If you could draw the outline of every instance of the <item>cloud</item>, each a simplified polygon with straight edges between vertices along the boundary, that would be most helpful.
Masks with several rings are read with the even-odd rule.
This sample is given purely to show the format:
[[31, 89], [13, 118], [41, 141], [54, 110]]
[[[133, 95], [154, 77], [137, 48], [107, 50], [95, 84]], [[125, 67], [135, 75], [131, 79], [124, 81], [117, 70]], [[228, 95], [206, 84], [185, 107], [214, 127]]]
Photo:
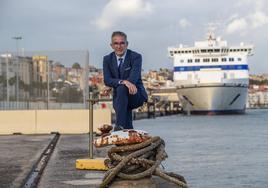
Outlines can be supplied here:
[[254, 13], [250, 15], [249, 14], [249, 19], [251, 23], [251, 27], [254, 29], [261, 27], [267, 24], [268, 22], [268, 17], [264, 12], [258, 11]]
[[185, 28], [191, 25], [191, 24], [187, 19], [183, 18], [181, 20], [180, 18], [179, 25], [180, 27]]
[[233, 20], [228, 24], [228, 25], [226, 29], [226, 33], [229, 34], [235, 33], [236, 32], [240, 32], [238, 31], [243, 32], [245, 29], [246, 31], [247, 26], [248, 26], [247, 22], [245, 18], [238, 18]]
[[109, 28], [113, 26], [124, 18], [133, 19], [141, 18], [152, 12], [152, 5], [144, 0], [110, 0], [108, 4], [107, 3], [103, 10], [100, 17], [96, 20], [93, 23], [97, 25], [99, 29], [105, 29]]
[[243, 6], [243, 3], [251, 7], [253, 10], [252, 12], [248, 14], [243, 16], [244, 17], [238, 15], [237, 13], [231, 16], [227, 21], [228, 23], [226, 28], [225, 31], [227, 34], [231, 34], [239, 32], [243, 35], [244, 34], [251, 30], [257, 29], [264, 26], [268, 23], [268, 17], [262, 9], [263, 9], [264, 5], [264, 1], [262, 0], [241, 0], [235, 5], [239, 7]]
[[237, 0], [234, 4], [234, 6], [240, 8], [238, 7], [243, 7], [243, 6], [251, 4], [259, 0]]

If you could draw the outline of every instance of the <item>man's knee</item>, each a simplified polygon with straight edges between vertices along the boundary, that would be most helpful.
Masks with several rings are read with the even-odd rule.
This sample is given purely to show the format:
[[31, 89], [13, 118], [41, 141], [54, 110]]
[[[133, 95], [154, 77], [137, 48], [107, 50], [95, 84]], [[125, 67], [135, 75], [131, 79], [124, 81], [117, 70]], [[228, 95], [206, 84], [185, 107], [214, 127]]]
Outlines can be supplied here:
[[128, 94], [128, 88], [124, 85], [119, 85], [116, 89], [117, 95], [123, 95], [121, 94], [126, 95]]

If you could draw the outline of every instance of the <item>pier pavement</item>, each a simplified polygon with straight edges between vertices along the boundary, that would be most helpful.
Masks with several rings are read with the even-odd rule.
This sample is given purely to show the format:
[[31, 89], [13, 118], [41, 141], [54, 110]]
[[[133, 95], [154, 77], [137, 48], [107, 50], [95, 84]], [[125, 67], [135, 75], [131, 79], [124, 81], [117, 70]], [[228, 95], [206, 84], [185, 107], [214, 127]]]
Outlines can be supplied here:
[[[72, 187], [87, 188], [94, 188], [99, 186], [102, 181], [105, 171], [100, 171], [78, 170], [75, 167], [75, 163], [76, 159], [87, 158], [88, 156], [88, 134], [77, 134], [75, 135], [61, 135], [49, 161], [42, 175], [39, 183], [37, 187], [42, 188], [49, 188], [53, 187], [60, 188]], [[21, 187], [32, 167], [54, 135], [11, 135], [9, 136], [0, 136], [0, 187]], [[126, 180], [116, 181], [109, 187], [116, 188], [134, 187], [145, 188], [176, 187], [178, 186], [154, 176], [152, 179], [144, 179], [137, 181], [128, 181]], [[109, 147], [98, 149], [94, 149], [94, 157], [105, 157]]]

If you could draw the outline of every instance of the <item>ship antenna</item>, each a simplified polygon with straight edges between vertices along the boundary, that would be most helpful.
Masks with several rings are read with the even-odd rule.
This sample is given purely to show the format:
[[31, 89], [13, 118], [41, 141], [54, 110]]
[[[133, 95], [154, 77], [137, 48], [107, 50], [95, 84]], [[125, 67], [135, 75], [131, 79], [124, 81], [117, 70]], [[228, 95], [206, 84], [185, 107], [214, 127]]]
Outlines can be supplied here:
[[208, 23], [207, 26], [207, 38], [206, 36], [207, 40], [212, 41], [210, 40], [215, 40], [215, 31], [217, 28], [216, 23]]

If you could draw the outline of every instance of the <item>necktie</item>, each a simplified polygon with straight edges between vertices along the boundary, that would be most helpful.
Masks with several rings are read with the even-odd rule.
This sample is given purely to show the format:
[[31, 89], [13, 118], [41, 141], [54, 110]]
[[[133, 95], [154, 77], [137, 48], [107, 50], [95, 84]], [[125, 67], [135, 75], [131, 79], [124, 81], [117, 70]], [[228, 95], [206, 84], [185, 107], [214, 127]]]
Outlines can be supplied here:
[[123, 58], [119, 58], [118, 60], [119, 60], [118, 70], [119, 78], [121, 78], [120, 71], [121, 67], [123, 63]]

